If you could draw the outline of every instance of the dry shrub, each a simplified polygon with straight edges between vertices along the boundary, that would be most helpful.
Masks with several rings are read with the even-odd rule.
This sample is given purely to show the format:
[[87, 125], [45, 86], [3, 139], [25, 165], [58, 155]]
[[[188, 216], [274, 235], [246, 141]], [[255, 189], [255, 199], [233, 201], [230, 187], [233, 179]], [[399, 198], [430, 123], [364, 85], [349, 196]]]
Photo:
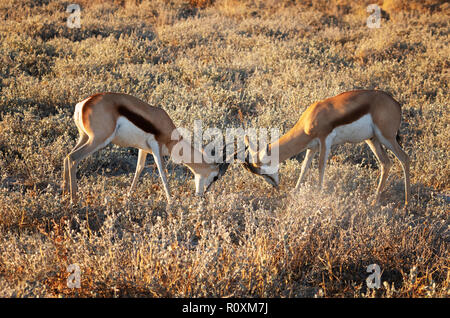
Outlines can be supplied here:
[[213, 0], [189, 0], [189, 3], [192, 7], [199, 8], [203, 9], [214, 4], [215, 1]]
[[335, 0], [331, 1], [323, 0], [309, 0], [305, 1], [297, 1], [301, 5], [305, 5], [314, 8], [323, 12], [338, 12], [346, 14], [352, 11], [359, 10], [361, 6], [365, 8], [371, 4], [377, 4], [390, 13], [397, 13], [401, 11], [406, 12], [415, 11], [421, 13], [438, 11], [446, 8], [446, 0], [380, 0], [376, 1], [372, 0], [367, 0], [355, 2], [350, 0]]
[[245, 2], [240, 1], [236, 0], [223, 0], [221, 1], [217, 1], [215, 6], [220, 13], [226, 15], [224, 16], [233, 17], [244, 17], [248, 12], [247, 6]]
[[382, 8], [387, 11], [391, 13], [397, 13], [401, 11], [405, 11], [406, 12], [410, 11], [414, 11], [422, 13], [427, 12], [433, 12], [437, 10], [444, 9], [446, 1], [444, 0], [412, 0], [414, 1], [406, 0], [384, 0], [383, 3]]

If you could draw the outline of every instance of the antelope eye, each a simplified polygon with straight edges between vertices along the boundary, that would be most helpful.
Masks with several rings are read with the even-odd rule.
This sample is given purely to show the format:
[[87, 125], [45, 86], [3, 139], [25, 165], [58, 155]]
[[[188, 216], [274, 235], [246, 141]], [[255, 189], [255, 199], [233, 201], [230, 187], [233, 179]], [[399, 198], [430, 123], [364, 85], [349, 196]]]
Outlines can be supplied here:
[[218, 180], [218, 176], [214, 176], [213, 181], [217, 181]]

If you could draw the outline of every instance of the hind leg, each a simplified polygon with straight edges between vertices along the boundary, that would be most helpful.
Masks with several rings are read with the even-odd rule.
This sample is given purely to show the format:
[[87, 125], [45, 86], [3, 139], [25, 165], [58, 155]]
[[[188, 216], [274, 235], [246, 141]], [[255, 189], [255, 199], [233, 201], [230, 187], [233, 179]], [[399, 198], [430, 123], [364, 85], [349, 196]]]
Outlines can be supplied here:
[[316, 148], [312, 149], [308, 149], [306, 152], [305, 158], [302, 164], [301, 168], [301, 172], [299, 178], [295, 187], [296, 190], [298, 190], [305, 177], [306, 173], [309, 169], [311, 162], [317, 150]]
[[104, 147], [108, 144], [112, 138], [112, 136], [109, 138], [91, 138], [83, 145], [68, 155], [68, 166], [70, 185], [71, 202], [72, 204], [76, 203], [77, 199], [77, 187], [76, 176], [77, 166], [79, 162], [91, 154]]
[[397, 141], [395, 137], [389, 138], [384, 138], [381, 134], [377, 134], [378, 139], [380, 140], [382, 144], [386, 146], [387, 148], [393, 152], [396, 157], [400, 162], [402, 166], [404, 174], [405, 194], [405, 206], [407, 206], [409, 202], [410, 192], [410, 158], [406, 153], [400, 146]]
[[[67, 193], [69, 189], [69, 161], [69, 155], [67, 155], [64, 160], [63, 163], [63, 179], [62, 190], [63, 194], [67, 194]], [[79, 130], [80, 136], [78, 141], [76, 145], [69, 154], [72, 153], [78, 149], [82, 146], [87, 142], [89, 138], [88, 135], [81, 130]]]
[[394, 139], [390, 141], [392, 145], [392, 150], [390, 147], [390, 149], [399, 160], [402, 166], [404, 174], [405, 194], [405, 206], [407, 206], [409, 202], [410, 194], [410, 159], [408, 155], [406, 153], [400, 146], [395, 138]]
[[331, 149], [332, 141], [329, 137], [320, 140], [320, 144], [319, 163], [319, 189], [322, 189], [324, 178], [325, 170], [329, 154]]
[[131, 195], [136, 185], [140, 175], [142, 172], [145, 166], [146, 156], [147, 158], [147, 152], [142, 149], [139, 149], [138, 155], [138, 159], [137, 163], [136, 170], [131, 186], [128, 193], [128, 196], [132, 196]]
[[148, 144], [151, 148], [153, 155], [155, 161], [160, 175], [167, 200], [170, 205], [171, 201], [171, 197], [169, 188], [166, 176], [164, 169], [164, 164], [163, 159], [161, 155], [162, 149], [161, 150], [162, 146], [155, 140], [151, 140], [147, 142]]
[[381, 174], [378, 186], [376, 192], [376, 196], [375, 203], [379, 203], [381, 193], [384, 189], [388, 174], [392, 164], [386, 151], [382, 148], [381, 144], [378, 139], [374, 138], [365, 141], [372, 151], [377, 159], [381, 170]]

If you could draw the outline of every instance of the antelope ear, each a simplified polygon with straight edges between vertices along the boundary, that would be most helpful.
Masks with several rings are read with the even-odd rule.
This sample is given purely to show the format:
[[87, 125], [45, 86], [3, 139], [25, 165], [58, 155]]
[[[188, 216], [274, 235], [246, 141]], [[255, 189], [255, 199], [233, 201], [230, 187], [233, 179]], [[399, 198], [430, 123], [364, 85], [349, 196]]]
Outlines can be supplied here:
[[244, 138], [245, 149], [246, 151], [249, 147], [250, 149], [250, 144], [249, 139], [247, 135], [245, 135]]
[[269, 152], [269, 144], [266, 144], [266, 147], [258, 153], [258, 159], [259, 161], [263, 161], [266, 156], [268, 156]]
[[218, 176], [220, 177], [224, 175], [228, 169], [230, 164], [226, 162], [219, 164], [219, 172]]
[[219, 177], [224, 175], [228, 168], [230, 164], [229, 159], [227, 156], [227, 152], [226, 149], [227, 149], [229, 145], [225, 145], [225, 139], [224, 142], [224, 146], [222, 150], [222, 163], [219, 164]]

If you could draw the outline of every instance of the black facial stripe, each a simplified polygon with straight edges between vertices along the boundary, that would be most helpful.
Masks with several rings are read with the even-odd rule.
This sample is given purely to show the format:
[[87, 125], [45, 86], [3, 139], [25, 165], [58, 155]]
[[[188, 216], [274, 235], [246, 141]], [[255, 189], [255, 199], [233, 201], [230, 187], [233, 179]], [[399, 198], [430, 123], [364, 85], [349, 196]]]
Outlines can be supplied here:
[[219, 165], [219, 172], [218, 176], [223, 176], [226, 172], [227, 171], [230, 164], [228, 163], [222, 163], [220, 164]]
[[260, 174], [260, 173], [259, 169], [252, 165], [252, 164], [245, 162], [244, 161], [243, 165], [245, 169], [255, 174]]
[[[262, 175], [266, 180], [266, 181], [272, 185], [273, 187], [277, 188], [278, 186], [278, 185], [274, 178], [268, 175]], [[271, 182], [267, 181], [270, 180]]]
[[219, 175], [221, 174], [214, 176], [213, 179], [210, 184], [206, 187], [205, 192], [207, 192], [213, 183], [214, 183], [219, 179]]

